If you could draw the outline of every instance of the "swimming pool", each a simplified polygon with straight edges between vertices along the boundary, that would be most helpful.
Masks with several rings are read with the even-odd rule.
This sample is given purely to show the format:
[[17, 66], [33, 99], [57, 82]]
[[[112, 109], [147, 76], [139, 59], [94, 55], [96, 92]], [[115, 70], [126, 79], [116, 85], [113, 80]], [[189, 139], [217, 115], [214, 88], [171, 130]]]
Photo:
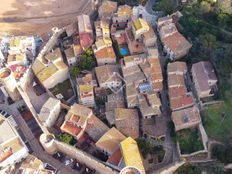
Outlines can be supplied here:
[[129, 55], [129, 50], [126, 48], [120, 48], [120, 52], [122, 56], [126, 56]]

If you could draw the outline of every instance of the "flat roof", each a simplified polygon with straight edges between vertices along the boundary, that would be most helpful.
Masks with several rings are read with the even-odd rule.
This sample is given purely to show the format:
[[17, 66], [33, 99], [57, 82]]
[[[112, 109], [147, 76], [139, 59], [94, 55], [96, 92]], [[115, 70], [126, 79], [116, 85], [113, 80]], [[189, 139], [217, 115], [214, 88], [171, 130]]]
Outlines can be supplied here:
[[45, 103], [43, 106], [43, 108], [45, 108], [51, 110], [55, 107], [54, 106], [58, 104], [59, 102], [60, 104], [60, 100], [56, 99], [57, 98], [50, 97]]
[[44, 65], [44, 69], [40, 71], [37, 75], [37, 78], [42, 82], [46, 80], [58, 71], [58, 68], [53, 64], [49, 64], [46, 68]]
[[56, 48], [53, 52], [49, 52], [44, 56], [47, 60], [52, 61], [56, 60], [57, 59], [62, 57], [61, 52], [59, 48]]
[[1, 146], [0, 154], [1, 152], [0, 158], [0, 162], [2, 162], [12, 155], [13, 154], [18, 152], [24, 149], [28, 149], [26, 147], [20, 138], [17, 132], [17, 131], [5, 117], [0, 114], [0, 133], [1, 131], [0, 138], [0, 148]]

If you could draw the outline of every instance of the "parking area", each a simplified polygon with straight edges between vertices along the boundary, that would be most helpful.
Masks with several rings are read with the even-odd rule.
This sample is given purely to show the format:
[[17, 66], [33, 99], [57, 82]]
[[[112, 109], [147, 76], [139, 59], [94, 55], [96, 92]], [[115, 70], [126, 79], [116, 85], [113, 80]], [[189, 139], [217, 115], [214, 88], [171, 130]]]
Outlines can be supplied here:
[[64, 165], [73, 169], [73, 170], [83, 174], [95, 174], [96, 172], [95, 170], [88, 167], [86, 165], [79, 162], [75, 159], [73, 159], [64, 154], [60, 152], [57, 152], [57, 153], [53, 155], [53, 158], [57, 159], [59, 161], [64, 164]]

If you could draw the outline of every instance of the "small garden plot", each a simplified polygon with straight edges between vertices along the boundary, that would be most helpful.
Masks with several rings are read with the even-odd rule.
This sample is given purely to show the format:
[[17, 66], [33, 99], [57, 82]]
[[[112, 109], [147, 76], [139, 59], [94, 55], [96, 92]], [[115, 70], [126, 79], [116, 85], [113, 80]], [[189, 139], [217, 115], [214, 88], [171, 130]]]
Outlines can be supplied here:
[[177, 139], [178, 141], [181, 154], [190, 154], [194, 152], [201, 151], [199, 150], [204, 150], [203, 142], [202, 141], [200, 131], [199, 132], [198, 128], [193, 128], [189, 129], [184, 129], [177, 132]]
[[64, 100], [68, 100], [69, 99], [74, 95], [71, 83], [69, 79], [68, 79], [63, 82], [56, 85], [55, 87], [50, 89], [50, 90], [53, 94], [53, 95], [57, 96], [55, 95], [61, 94], [64, 98]]

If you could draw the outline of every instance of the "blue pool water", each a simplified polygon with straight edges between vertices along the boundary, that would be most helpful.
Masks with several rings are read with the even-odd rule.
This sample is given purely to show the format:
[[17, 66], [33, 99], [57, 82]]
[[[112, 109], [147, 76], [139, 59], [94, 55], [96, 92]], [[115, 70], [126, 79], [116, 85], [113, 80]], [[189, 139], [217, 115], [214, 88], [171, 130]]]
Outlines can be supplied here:
[[122, 56], [126, 56], [129, 55], [129, 50], [126, 48], [120, 48], [120, 51]]

